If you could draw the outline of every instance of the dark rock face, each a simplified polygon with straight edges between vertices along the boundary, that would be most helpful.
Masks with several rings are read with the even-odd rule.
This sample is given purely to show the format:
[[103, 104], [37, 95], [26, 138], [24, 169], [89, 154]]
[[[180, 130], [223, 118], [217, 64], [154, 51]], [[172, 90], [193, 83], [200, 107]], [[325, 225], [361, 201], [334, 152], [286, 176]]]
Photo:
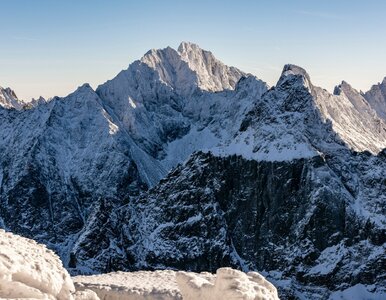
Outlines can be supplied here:
[[[340, 176], [329, 167], [330, 162], [317, 157], [286, 162], [260, 162], [244, 159], [238, 156], [216, 157], [208, 153], [196, 153], [185, 165], [177, 167], [157, 186], [134, 201], [109, 213], [109, 220], [99, 217], [99, 222], [104, 222], [104, 226], [94, 226], [99, 229], [76, 249], [75, 255], [81, 263], [78, 267], [81, 271], [88, 265], [97, 261], [93, 266], [99, 272], [114, 270], [129, 270], [169, 268], [197, 271], [214, 271], [221, 266], [230, 266], [246, 270], [264, 270], [271, 281], [292, 280], [288, 288], [280, 288], [283, 298], [290, 298], [297, 289], [304, 293], [317, 287], [319, 295], [327, 295], [327, 291], [357, 284], [384, 284], [384, 280], [376, 275], [384, 273], [384, 250], [385, 236], [376, 225], [362, 220], [351, 207], [353, 197], [342, 182]], [[92, 242], [110, 239], [110, 244]]]

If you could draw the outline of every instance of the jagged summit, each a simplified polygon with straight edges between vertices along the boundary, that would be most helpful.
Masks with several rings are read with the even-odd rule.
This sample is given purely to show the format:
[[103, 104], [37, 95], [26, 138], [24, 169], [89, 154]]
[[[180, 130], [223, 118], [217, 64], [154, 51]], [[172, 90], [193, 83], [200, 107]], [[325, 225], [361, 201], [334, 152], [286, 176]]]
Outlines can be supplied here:
[[188, 42], [182, 42], [177, 51], [170, 47], [162, 49], [153, 49], [147, 52], [141, 60], [144, 63], [154, 70], [159, 73], [160, 79], [175, 89], [186, 94], [191, 92], [196, 88], [206, 91], [212, 91], [233, 90], [240, 78], [246, 74], [236, 68], [227, 66], [215, 58], [211, 52], [202, 49], [196, 44]]
[[198, 44], [190, 42], [182, 41], [184, 42], [181, 42], [178, 48], [178, 52], [183, 53], [185, 53], [191, 51], [202, 51], [202, 50]]
[[38, 105], [46, 103], [48, 101], [42, 97], [41, 96], [37, 99], [32, 98], [31, 101], [25, 101], [21, 99], [18, 98], [15, 92], [15, 91], [8, 87], [3, 89], [0, 85], [0, 107], [2, 107], [8, 109], [17, 109], [15, 110], [29, 109]]
[[333, 95], [337, 95], [338, 96], [342, 94], [343, 92], [345, 95], [349, 95], [356, 94], [361, 95], [362, 93], [354, 88], [347, 82], [343, 80], [340, 84], [334, 87]]
[[10, 88], [9, 87], [5, 88], [2, 88], [0, 85], [0, 106], [5, 108], [9, 108], [22, 109], [25, 103], [17, 97], [15, 92]]
[[284, 84], [288, 85], [288, 84], [292, 85], [296, 82], [303, 85], [307, 88], [312, 89], [312, 85], [309, 74], [308, 74], [306, 70], [299, 66], [292, 64], [286, 64], [283, 68], [283, 70], [277, 84], [278, 87]]
[[283, 67], [282, 76], [286, 76], [290, 74], [293, 75], [300, 75], [306, 77], [308, 80], [309, 78], [309, 76], [306, 70], [303, 68], [299, 66], [292, 64], [287, 64]]
[[6, 88], [4, 88], [0, 86], [0, 90], [8, 95], [10, 95], [12, 97], [16, 99], [18, 99], [18, 98], [15, 93], [12, 89], [8, 87]]
[[227, 66], [220, 61], [209, 51], [201, 49], [197, 44], [186, 42], [182, 42], [179, 47], [178, 50], [182, 57], [188, 64], [191, 69], [196, 72], [198, 79], [198, 86], [202, 89], [210, 91], [220, 91], [225, 89], [232, 90], [234, 89], [238, 81], [241, 77], [246, 75], [245, 73], [234, 67]]

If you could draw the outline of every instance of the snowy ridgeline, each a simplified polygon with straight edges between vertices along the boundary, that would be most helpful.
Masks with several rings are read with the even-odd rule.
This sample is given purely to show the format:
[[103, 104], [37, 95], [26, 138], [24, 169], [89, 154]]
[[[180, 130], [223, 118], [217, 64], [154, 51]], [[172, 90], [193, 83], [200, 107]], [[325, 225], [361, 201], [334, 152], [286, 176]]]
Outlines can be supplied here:
[[137, 300], [144, 299], [185, 299], [189, 300], [198, 299], [206, 300], [227, 299], [273, 300], [278, 298], [277, 289], [262, 276], [255, 272], [244, 273], [230, 268], [222, 268], [217, 270], [217, 274], [166, 271], [145, 271], [129, 273], [121, 272], [91, 276], [79, 276], [72, 279], [64, 268], [59, 258], [50, 250], [34, 241], [0, 230], [0, 299], [23, 299], [94, 300], [102, 299], [106, 300], [133, 299]]

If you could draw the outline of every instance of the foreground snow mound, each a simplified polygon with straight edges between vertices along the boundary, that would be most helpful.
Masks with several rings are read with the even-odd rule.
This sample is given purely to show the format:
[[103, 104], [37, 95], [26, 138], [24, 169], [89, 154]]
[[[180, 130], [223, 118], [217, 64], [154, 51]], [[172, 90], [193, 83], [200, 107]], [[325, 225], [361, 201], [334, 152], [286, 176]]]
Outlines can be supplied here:
[[[68, 273], [63, 267], [62, 263], [58, 257], [50, 250], [34, 241], [0, 230], [0, 298], [12, 299], [21, 298], [48, 299], [61, 299], [66, 300], [73, 299], [72, 293], [75, 289], [72, 281]], [[87, 300], [93, 298], [83, 298]]]
[[75, 283], [76, 288], [79, 292], [88, 289], [94, 291], [101, 299], [110, 300], [118, 300], [122, 299], [129, 300], [155, 299], [164, 300], [178, 299], [191, 300], [239, 299], [252, 300], [268, 300], [279, 299], [277, 293], [276, 288], [262, 276], [255, 272], [244, 273], [230, 268], [219, 268], [216, 275], [209, 273], [177, 272], [169, 270], [159, 271], [120, 272], [90, 276], [78, 276], [73, 278]]
[[209, 274], [205, 273], [198, 274], [185, 272], [177, 272], [177, 282], [184, 300], [191, 300], [198, 299], [205, 300], [228, 299], [261, 300], [279, 299], [276, 288], [261, 275], [255, 272], [244, 273], [240, 271], [229, 268], [221, 268], [217, 270], [217, 274], [210, 276]]

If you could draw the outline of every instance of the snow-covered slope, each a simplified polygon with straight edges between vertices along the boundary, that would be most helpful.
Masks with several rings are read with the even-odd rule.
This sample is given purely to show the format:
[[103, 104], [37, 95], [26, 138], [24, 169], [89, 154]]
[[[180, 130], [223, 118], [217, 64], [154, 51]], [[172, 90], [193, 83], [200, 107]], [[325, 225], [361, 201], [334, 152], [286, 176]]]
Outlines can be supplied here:
[[386, 120], [386, 77], [385, 77], [382, 82], [372, 86], [370, 90], [364, 94], [364, 96], [374, 110], [378, 113], [379, 117], [384, 118], [382, 119]]

